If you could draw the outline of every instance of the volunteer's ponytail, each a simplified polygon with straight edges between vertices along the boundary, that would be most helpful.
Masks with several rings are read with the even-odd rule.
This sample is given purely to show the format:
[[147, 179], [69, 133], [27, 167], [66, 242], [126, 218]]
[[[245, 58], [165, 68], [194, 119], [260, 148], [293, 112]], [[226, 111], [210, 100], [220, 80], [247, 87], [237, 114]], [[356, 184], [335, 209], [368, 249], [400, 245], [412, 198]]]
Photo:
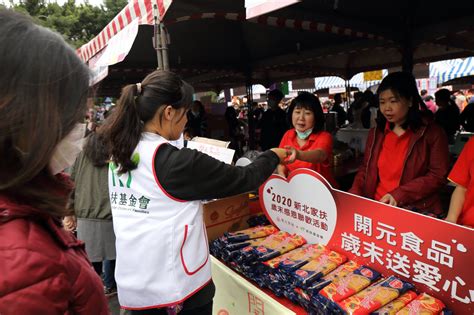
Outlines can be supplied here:
[[192, 97], [193, 91], [192, 87], [180, 79], [176, 74], [166, 71], [157, 70], [148, 75], [141, 83], [127, 85], [123, 89], [115, 111], [106, 121], [104, 125], [99, 132], [103, 135], [112, 161], [117, 165], [119, 174], [127, 172], [136, 168], [138, 166], [132, 160], [132, 154], [139, 142], [144, 128], [144, 124], [154, 118], [156, 113], [161, 107], [169, 105], [177, 109], [184, 108], [189, 109], [192, 104]]
[[108, 151], [114, 163], [119, 164], [119, 173], [123, 173], [136, 168], [136, 165], [131, 161], [132, 154], [140, 139], [143, 127], [139, 114], [136, 101], [137, 95], [137, 84], [131, 84], [126, 86], [122, 90], [121, 96], [118, 102], [117, 107], [111, 116], [106, 122], [100, 132], [106, 140]]

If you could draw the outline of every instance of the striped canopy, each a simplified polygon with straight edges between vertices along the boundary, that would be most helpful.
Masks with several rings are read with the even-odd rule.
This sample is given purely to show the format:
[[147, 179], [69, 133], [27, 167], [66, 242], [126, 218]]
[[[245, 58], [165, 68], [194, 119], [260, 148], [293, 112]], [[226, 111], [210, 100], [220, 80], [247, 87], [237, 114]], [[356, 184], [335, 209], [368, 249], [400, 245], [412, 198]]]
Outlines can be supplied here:
[[454, 59], [436, 62], [430, 63], [429, 69], [430, 77], [436, 77], [439, 85], [445, 82], [453, 79], [471, 75], [474, 75], [474, 57], [470, 57], [463, 59]]
[[[325, 77], [319, 77], [315, 78], [315, 88], [316, 90], [328, 88], [345, 87], [345, 80], [340, 77], [336, 76], [327, 76]], [[365, 89], [381, 82], [381, 80], [368, 81], [364, 81], [364, 73], [362, 72], [353, 76], [349, 81], [349, 85], [352, 87], [356, 87], [360, 89]], [[385, 68], [382, 72], [382, 76], [384, 77], [389, 73]]]

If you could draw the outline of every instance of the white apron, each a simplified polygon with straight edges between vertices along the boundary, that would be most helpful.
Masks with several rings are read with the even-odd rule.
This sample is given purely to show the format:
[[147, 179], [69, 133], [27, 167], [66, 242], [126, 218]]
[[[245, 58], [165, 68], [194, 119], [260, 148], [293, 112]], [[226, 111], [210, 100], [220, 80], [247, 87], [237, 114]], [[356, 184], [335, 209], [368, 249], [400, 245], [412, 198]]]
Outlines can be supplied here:
[[203, 217], [202, 205], [200, 201], [184, 201], [176, 199], [163, 190], [154, 173], [154, 157], [160, 145], [167, 142], [164, 138], [152, 133], [144, 133], [132, 157], [139, 164], [136, 170], [118, 176], [115, 165], [111, 163], [109, 169], [109, 190], [116, 241], [117, 256], [115, 274], [120, 305], [126, 309], [144, 309], [170, 306], [184, 301], [210, 282], [211, 276], [208, 243]]

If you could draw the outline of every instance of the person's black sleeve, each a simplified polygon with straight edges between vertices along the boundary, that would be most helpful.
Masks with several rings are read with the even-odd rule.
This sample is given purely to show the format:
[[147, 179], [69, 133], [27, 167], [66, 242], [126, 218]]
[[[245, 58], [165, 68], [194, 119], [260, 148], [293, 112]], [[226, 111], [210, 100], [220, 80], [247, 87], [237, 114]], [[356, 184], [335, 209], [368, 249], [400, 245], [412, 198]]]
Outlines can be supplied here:
[[183, 200], [200, 200], [226, 197], [250, 191], [255, 189], [260, 185], [272, 174], [279, 162], [278, 156], [270, 150], [263, 153], [251, 164], [245, 167], [237, 167], [226, 164], [198, 151], [185, 148], [180, 150], [170, 145], [164, 145], [159, 148], [155, 158], [155, 172], [159, 182], [163, 189], [173, 197]]

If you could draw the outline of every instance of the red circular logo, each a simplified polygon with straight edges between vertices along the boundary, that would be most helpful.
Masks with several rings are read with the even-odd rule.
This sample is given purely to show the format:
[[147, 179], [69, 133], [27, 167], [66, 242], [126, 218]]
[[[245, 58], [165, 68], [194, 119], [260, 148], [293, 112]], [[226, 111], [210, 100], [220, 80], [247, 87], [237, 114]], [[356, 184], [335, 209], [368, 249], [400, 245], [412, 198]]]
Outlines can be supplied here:
[[392, 287], [397, 289], [401, 289], [403, 286], [403, 285], [402, 281], [401, 281], [397, 279], [396, 279], [392, 281], [388, 284]]
[[263, 253], [267, 252], [267, 249], [264, 247], [258, 247], [257, 250], [258, 252]]
[[305, 277], [309, 274], [305, 271], [303, 270], [298, 270], [297, 269], [296, 274], [301, 277]]
[[373, 276], [373, 272], [371, 270], [367, 269], [365, 269], [365, 268], [361, 270], [360, 273], [365, 276], [369, 278], [372, 278]]

